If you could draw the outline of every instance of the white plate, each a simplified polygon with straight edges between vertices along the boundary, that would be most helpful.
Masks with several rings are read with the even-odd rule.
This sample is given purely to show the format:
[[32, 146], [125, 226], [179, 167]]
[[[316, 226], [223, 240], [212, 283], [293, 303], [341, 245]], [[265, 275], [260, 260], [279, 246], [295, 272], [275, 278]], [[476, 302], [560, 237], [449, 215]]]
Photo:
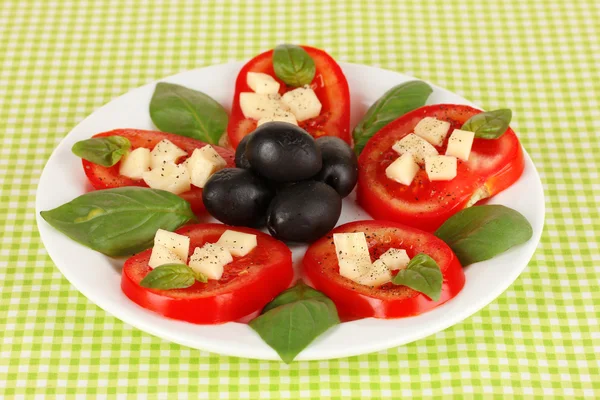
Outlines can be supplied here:
[[[53, 152], [41, 176], [36, 199], [36, 212], [39, 231], [50, 256], [65, 277], [83, 294], [94, 303], [121, 320], [149, 333], [180, 344], [227, 355], [260, 359], [279, 359], [276, 353], [270, 348], [245, 324], [237, 323], [209, 326], [196, 325], [168, 319], [145, 309], [132, 302], [121, 292], [120, 285], [122, 260], [114, 260], [76, 243], [52, 228], [38, 216], [40, 211], [54, 208], [86, 192], [89, 188], [79, 159], [70, 153], [70, 148], [77, 141], [88, 138], [94, 134], [117, 128], [154, 129], [147, 108], [156, 83], [151, 83], [127, 93], [105, 105], [88, 117], [72, 130]], [[367, 353], [405, 344], [443, 330], [461, 321], [481, 309], [507, 289], [528, 264], [540, 239], [544, 217], [544, 200], [542, 186], [537, 172], [527, 153], [525, 171], [518, 182], [492, 199], [491, 203], [504, 204], [522, 213], [533, 226], [533, 238], [525, 244], [512, 249], [498, 257], [466, 268], [466, 285], [460, 294], [442, 306], [419, 316], [393, 320], [364, 319], [341, 324], [320, 337], [298, 356], [299, 360], [329, 359]], [[356, 124], [370, 105], [392, 86], [414, 78], [398, 73], [360, 65], [341, 63], [350, 87], [352, 107], [352, 127]], [[203, 91], [230, 108], [236, 75], [244, 63], [239, 62], [198, 69], [178, 74], [163, 80]], [[368, 215], [356, 205], [352, 195], [344, 201], [343, 212], [339, 224], [355, 220], [368, 219]], [[435, 86], [428, 103], [448, 103], [471, 104], [464, 98]], [[293, 249], [296, 269], [306, 246], [299, 246]]]

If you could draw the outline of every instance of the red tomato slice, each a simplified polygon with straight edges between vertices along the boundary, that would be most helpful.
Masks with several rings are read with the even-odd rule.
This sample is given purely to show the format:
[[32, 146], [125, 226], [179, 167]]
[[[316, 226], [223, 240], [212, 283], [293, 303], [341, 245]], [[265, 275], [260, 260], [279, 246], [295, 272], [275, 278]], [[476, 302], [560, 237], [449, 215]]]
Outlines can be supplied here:
[[[322, 105], [321, 113], [318, 117], [298, 123], [300, 126], [316, 138], [323, 136], [335, 136], [341, 138], [350, 144], [350, 99], [348, 83], [340, 67], [334, 59], [322, 50], [306, 46], [302, 46], [314, 60], [316, 68], [315, 76], [310, 85], [315, 92]], [[248, 72], [260, 72], [273, 76], [280, 84], [280, 95], [295, 88], [289, 87], [277, 78], [273, 70], [272, 59], [273, 50], [269, 50], [255, 57], [243, 66], [237, 78], [231, 116], [228, 125], [228, 134], [231, 145], [235, 148], [244, 137], [256, 129], [256, 120], [246, 119], [243, 114], [239, 102], [239, 93], [244, 92], [252, 92], [251, 88], [247, 85], [246, 78]]]
[[196, 282], [193, 286], [183, 289], [161, 290], [142, 287], [138, 284], [152, 270], [148, 265], [152, 249], [147, 250], [128, 259], [123, 268], [121, 287], [126, 296], [139, 305], [170, 318], [201, 324], [214, 324], [234, 321], [261, 309], [278, 294], [289, 286], [293, 277], [291, 252], [285, 244], [257, 230], [239, 227], [234, 228], [219, 224], [199, 224], [184, 227], [175, 232], [191, 237], [190, 252], [208, 242], [215, 243], [226, 229], [257, 235], [257, 247], [244, 257], [234, 257], [234, 261], [224, 267], [224, 273], [220, 280], [210, 280], [206, 283]]
[[[443, 303], [457, 295], [464, 286], [465, 278], [461, 264], [450, 248], [441, 240], [429, 233], [396, 223], [380, 221], [360, 221], [343, 225], [335, 229], [329, 234], [311, 245], [307, 251], [303, 260], [303, 270], [305, 275], [316, 289], [322, 291], [335, 303], [339, 313], [344, 318], [394, 318], [418, 315]], [[434, 259], [440, 267], [444, 279], [440, 299], [436, 302], [423, 294], [407, 287], [387, 283], [379, 287], [372, 287], [358, 284], [340, 275], [335, 246], [333, 240], [333, 233], [349, 233], [351, 232], [364, 232], [367, 238], [370, 254], [373, 261], [390, 248], [405, 249], [411, 258], [420, 253], [425, 253]]]
[[[188, 153], [189, 157], [193, 153], [194, 149], [200, 149], [208, 144], [191, 138], [163, 132], [133, 129], [118, 129], [94, 135], [93, 137], [120, 136], [127, 138], [131, 143], [131, 150], [142, 147], [152, 150], [157, 143], [164, 139], [167, 139]], [[149, 187], [143, 180], [135, 180], [119, 174], [119, 163], [111, 167], [106, 167], [92, 163], [86, 160], [82, 160], [83, 168], [88, 179], [95, 189], [104, 189], [128, 186], [134, 186]], [[181, 197], [190, 203], [192, 210], [195, 214], [202, 214], [205, 210], [202, 199], [202, 189], [193, 186], [191, 190], [180, 194]], [[234, 158], [235, 154], [232, 150], [213, 145], [215, 149], [227, 162], [227, 167], [234, 167]], [[188, 157], [183, 157], [181, 161], [182, 163]]]
[[426, 172], [421, 168], [410, 186], [406, 186], [389, 179], [384, 171], [399, 155], [391, 149], [394, 143], [412, 132], [416, 124], [425, 117], [431, 117], [450, 122], [452, 126], [444, 144], [436, 149], [441, 154], [445, 154], [448, 139], [453, 129], [459, 129], [470, 117], [482, 111], [468, 106], [441, 104], [419, 108], [395, 120], [383, 128], [370, 139], [359, 158], [359, 173], [357, 195], [359, 204], [374, 218], [395, 221], [429, 231], [435, 230], [452, 215], [484, 198], [490, 197], [512, 185], [522, 174], [524, 167], [524, 161], [522, 149], [518, 139], [513, 130], [509, 128], [500, 138], [493, 140], [475, 139], [468, 162], [458, 161], [457, 177], [450, 181], [429, 181]]

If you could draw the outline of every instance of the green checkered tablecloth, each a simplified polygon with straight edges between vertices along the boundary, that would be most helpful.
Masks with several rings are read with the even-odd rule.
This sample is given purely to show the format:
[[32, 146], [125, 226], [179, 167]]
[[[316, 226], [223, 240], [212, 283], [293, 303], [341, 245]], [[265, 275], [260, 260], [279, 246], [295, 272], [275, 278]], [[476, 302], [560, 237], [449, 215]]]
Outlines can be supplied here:
[[[215, 2], [50, 0], [46, 1], [1, 0], [0, 5], [0, 215], [0, 398], [74, 397], [231, 398], [377, 398], [388, 397], [525, 398], [600, 398], [600, 251], [598, 247], [600, 187], [600, 4], [596, 0], [487, 2], [474, 0], [449, 1], [365, 2], [313, 0], [262, 4], [240, 0]], [[304, 43], [327, 49], [337, 59], [405, 72], [447, 88], [488, 109], [510, 107], [515, 111], [513, 126], [538, 167], [545, 187], [547, 216], [542, 242], [525, 272], [507, 291], [487, 307], [456, 326], [407, 346], [345, 359], [285, 364], [220, 356], [172, 344], [124, 324], [88, 301], [62, 276], [47, 255], [36, 230], [34, 208], [38, 177], [52, 150], [77, 123], [106, 102], [142, 84], [183, 70], [247, 58], [280, 42]]]

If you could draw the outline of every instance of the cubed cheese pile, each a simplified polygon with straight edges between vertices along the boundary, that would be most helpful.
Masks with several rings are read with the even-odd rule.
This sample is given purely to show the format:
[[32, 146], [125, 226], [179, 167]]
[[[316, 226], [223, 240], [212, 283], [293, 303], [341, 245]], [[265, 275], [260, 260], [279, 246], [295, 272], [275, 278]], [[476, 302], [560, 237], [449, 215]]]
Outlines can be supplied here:
[[334, 243], [339, 266], [339, 274], [359, 284], [370, 286], [380, 286], [392, 280], [391, 271], [403, 269], [407, 266], [410, 260], [405, 250], [393, 248], [389, 249], [383, 254], [375, 262], [371, 262], [367, 241], [364, 232], [358, 232], [354, 233], [337, 233], [333, 235]]
[[190, 190], [192, 185], [203, 188], [211, 175], [226, 166], [226, 162], [211, 145], [207, 145], [199, 149], [195, 149], [191, 156], [183, 163], [177, 164], [178, 160], [189, 154], [167, 139], [163, 139], [151, 151], [146, 148], [138, 148], [132, 151], [121, 160], [119, 174], [137, 180], [142, 179], [150, 188], [166, 190], [175, 194], [179, 194]]
[[392, 149], [401, 156], [386, 168], [386, 176], [391, 179], [406, 186], [410, 185], [420, 169], [419, 165], [423, 165], [430, 181], [445, 181], [454, 179], [457, 174], [457, 159], [468, 161], [475, 133], [458, 129], [453, 130], [449, 138], [445, 155], [440, 155], [435, 146], [442, 146], [451, 126], [449, 122], [430, 117], [426, 117], [417, 123], [414, 129], [414, 133], [409, 134], [394, 144]]
[[322, 106], [314, 91], [308, 86], [300, 87], [285, 93], [283, 96], [279, 95], [280, 84], [271, 76], [267, 74], [255, 72], [248, 72], [246, 79], [248, 85], [254, 92], [240, 92], [239, 101], [242, 112], [246, 118], [257, 120], [257, 127], [267, 122], [280, 121], [298, 125], [298, 121], [304, 121], [315, 117], [320, 114]]
[[257, 239], [256, 235], [229, 230], [224, 232], [216, 243], [207, 243], [200, 247], [196, 247], [188, 260], [190, 241], [189, 237], [160, 229], [157, 232], [154, 239], [154, 245], [148, 265], [152, 268], [171, 263], [185, 264], [195, 271], [204, 275], [209, 279], [218, 280], [223, 276], [224, 266], [233, 261], [233, 257], [243, 257], [252, 251], [257, 245]]

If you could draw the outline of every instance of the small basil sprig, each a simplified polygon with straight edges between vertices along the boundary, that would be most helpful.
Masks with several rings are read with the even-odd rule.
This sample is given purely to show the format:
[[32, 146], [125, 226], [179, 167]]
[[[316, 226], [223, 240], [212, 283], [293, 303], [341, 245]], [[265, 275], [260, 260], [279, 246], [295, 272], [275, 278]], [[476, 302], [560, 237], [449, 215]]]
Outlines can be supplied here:
[[109, 256], [121, 256], [133, 254], [152, 246], [155, 234], [158, 229], [173, 231], [195, 217], [188, 202], [176, 195], [166, 191], [139, 187], [124, 187], [90, 192], [52, 210], [41, 212], [42, 218], [55, 228], [77, 242]]
[[392, 278], [392, 283], [399, 285], [403, 285], [422, 293], [426, 295], [435, 301], [439, 300], [441, 293], [443, 278], [440, 268], [434, 259], [424, 253], [420, 253], [411, 259], [405, 270], [400, 270], [397, 275]]
[[433, 90], [429, 85], [421, 81], [411, 81], [395, 86], [389, 90], [369, 108], [366, 114], [353, 131], [354, 149], [357, 154], [361, 152], [370, 138], [383, 127], [392, 121], [407, 113], [424, 105]]
[[502, 205], [483, 205], [481, 206], [474, 206], [460, 211], [451, 217], [436, 231], [435, 235], [448, 244], [456, 254], [463, 266], [489, 259], [504, 252], [512, 247], [527, 241], [532, 237], [533, 231], [531, 225], [523, 215], [514, 210]]
[[497, 139], [505, 133], [509, 126], [512, 116], [512, 111], [508, 109], [493, 110], [495, 111], [483, 112], [475, 115], [464, 123], [461, 129], [463, 130], [470, 131], [475, 133], [475, 138], [488, 139]]
[[151, 100], [149, 109], [151, 118], [157, 128], [163, 131], [193, 138], [211, 144], [217, 144], [227, 127], [228, 117], [226, 110], [216, 101], [204, 93], [175, 84], [162, 82], [157, 84]]
[[283, 44], [277, 46], [274, 50], [272, 59], [275, 75], [285, 83], [290, 86], [297, 87], [310, 84], [315, 76], [316, 70], [314, 61], [308, 53], [300, 46], [288, 44]]
[[127, 138], [120, 136], [110, 136], [106, 137], [92, 138], [85, 140], [79, 141], [72, 146], [72, 152], [77, 156], [98, 165], [109, 167], [114, 165], [129, 151], [131, 144]]
[[283, 292], [264, 308], [260, 316], [250, 321], [249, 326], [258, 333], [265, 342], [276, 351], [285, 363], [289, 363], [317, 337], [340, 322], [336, 307], [332, 301], [322, 293], [311, 288], [300, 281], [295, 286]]
[[208, 278], [204, 275], [193, 270], [188, 266], [184, 264], [165, 264], [155, 268], [146, 275], [140, 282], [140, 286], [148, 288], [165, 290], [174, 289], [187, 288], [191, 286], [197, 281], [206, 283]]

